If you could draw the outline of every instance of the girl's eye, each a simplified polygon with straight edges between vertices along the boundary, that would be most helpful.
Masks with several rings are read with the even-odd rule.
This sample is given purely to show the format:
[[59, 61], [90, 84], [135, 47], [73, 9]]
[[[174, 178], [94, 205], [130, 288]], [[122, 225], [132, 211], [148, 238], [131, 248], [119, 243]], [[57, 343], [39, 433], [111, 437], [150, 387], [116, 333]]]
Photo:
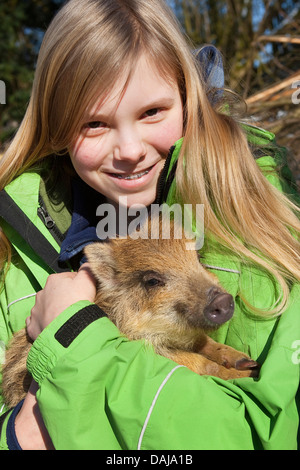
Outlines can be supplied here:
[[83, 129], [82, 129], [85, 135], [94, 136], [94, 135], [97, 136], [104, 132], [107, 127], [107, 125], [105, 122], [101, 121], [89, 121], [84, 124]]
[[148, 110], [144, 113], [142, 117], [153, 117], [157, 115], [161, 110], [158, 108], [155, 108]]
[[90, 129], [96, 129], [106, 127], [105, 123], [104, 123], [100, 121], [91, 121], [93, 122], [88, 122], [86, 125], [87, 128]]

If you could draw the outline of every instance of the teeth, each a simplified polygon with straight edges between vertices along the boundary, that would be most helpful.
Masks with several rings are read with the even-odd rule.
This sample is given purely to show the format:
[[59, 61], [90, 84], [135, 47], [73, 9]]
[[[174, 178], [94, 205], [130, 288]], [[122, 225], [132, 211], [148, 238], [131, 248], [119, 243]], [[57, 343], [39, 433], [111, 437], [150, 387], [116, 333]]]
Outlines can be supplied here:
[[132, 180], [140, 178], [145, 175], [149, 173], [150, 170], [146, 170], [146, 171], [136, 174], [128, 176], [124, 176], [117, 174], [114, 175], [119, 179]]

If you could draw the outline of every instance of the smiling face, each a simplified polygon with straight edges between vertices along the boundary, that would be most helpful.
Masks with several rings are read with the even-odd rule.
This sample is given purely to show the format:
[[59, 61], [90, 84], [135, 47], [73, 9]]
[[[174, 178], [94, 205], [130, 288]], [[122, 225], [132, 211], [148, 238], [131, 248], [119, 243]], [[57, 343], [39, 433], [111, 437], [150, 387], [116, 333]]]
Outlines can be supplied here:
[[90, 186], [103, 195], [114, 204], [119, 203], [119, 198], [126, 196], [128, 208], [134, 204], [141, 204], [147, 206], [154, 201], [156, 194], [156, 187], [159, 176], [170, 148], [176, 141], [182, 137], [183, 129], [183, 108], [180, 93], [176, 83], [165, 80], [158, 72], [157, 66], [147, 60], [146, 56], [142, 55], [138, 60], [135, 69], [126, 84], [126, 76], [121, 77], [105, 100], [100, 99], [84, 118], [84, 122], [80, 133], [75, 140], [69, 150], [72, 163], [78, 175]]

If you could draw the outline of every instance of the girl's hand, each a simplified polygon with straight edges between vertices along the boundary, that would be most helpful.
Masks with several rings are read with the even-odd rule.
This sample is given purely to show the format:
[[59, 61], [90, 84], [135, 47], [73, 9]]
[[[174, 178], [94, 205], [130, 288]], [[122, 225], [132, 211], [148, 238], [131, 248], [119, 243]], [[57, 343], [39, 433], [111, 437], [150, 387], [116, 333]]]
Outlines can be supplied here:
[[15, 423], [15, 430], [18, 442], [22, 450], [55, 450], [50, 437], [44, 424], [39, 408], [36, 397], [36, 393], [38, 389], [38, 384], [33, 380], [32, 382], [21, 409], [16, 418]]
[[47, 280], [45, 288], [37, 293], [35, 304], [31, 311], [31, 316], [26, 319], [27, 332], [31, 339], [34, 341], [47, 325], [51, 323], [60, 313], [73, 304], [81, 300], [87, 300], [94, 303], [96, 292], [96, 284], [94, 279], [88, 268], [88, 264], [84, 264], [77, 273], [70, 272], [50, 275]]

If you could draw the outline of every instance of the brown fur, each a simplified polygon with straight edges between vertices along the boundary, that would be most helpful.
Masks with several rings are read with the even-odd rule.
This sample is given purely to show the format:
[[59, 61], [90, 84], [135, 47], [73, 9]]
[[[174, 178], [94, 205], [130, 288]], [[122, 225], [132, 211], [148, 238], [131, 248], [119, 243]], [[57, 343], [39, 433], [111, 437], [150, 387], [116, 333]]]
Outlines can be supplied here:
[[[124, 335], [133, 340], [143, 339], [152, 344], [156, 352], [186, 366], [198, 374], [212, 375], [227, 379], [257, 375], [257, 364], [247, 356], [225, 345], [217, 344], [205, 334], [219, 326], [206, 319], [204, 313], [218, 295], [226, 293], [219, 284], [215, 276], [208, 272], [199, 262], [196, 251], [186, 249], [186, 240], [174, 239], [119, 239], [104, 243], [96, 243], [88, 246], [85, 250], [92, 271], [98, 283], [96, 302], [103, 309]], [[26, 370], [26, 358], [31, 345], [24, 329], [15, 335], [6, 356], [6, 360], [3, 370], [3, 392], [7, 405], [14, 406], [22, 399], [28, 389], [30, 379]]]
[[5, 403], [7, 406], [12, 407], [16, 406], [25, 396], [29, 388], [32, 379], [30, 375], [27, 371], [26, 364], [28, 354], [32, 343], [26, 333], [26, 329], [23, 329], [14, 335], [6, 352], [5, 362], [3, 366], [2, 387], [2, 391]]

